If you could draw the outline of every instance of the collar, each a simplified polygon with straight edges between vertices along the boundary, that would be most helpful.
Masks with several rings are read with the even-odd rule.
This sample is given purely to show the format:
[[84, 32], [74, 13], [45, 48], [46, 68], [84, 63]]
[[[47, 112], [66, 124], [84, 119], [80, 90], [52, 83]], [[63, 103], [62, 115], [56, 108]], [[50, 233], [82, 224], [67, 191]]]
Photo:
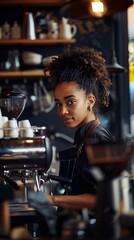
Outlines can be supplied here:
[[95, 120], [93, 120], [89, 122], [83, 126], [78, 128], [76, 131], [74, 139], [74, 143], [72, 144], [76, 145], [74, 144], [78, 145], [80, 145], [78, 144], [82, 141], [80, 140], [83, 139], [87, 131], [93, 122]]

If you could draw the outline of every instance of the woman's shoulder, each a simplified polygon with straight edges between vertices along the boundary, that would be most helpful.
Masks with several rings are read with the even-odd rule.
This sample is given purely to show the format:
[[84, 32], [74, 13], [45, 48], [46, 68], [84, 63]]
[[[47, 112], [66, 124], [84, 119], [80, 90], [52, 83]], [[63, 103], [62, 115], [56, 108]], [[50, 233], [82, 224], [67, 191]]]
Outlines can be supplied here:
[[89, 140], [88, 143], [90, 142], [91, 143], [105, 142], [110, 141], [114, 141], [114, 137], [110, 132], [109, 130], [105, 128], [102, 124], [99, 124], [94, 130], [91, 135], [90, 139], [87, 140]]

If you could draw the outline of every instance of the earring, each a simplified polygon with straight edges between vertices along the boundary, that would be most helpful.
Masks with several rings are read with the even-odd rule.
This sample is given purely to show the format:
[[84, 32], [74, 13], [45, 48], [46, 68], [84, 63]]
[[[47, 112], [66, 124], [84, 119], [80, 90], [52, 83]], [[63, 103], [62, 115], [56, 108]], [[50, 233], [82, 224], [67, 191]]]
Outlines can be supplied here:
[[87, 109], [90, 113], [91, 110], [90, 105], [89, 107], [88, 105]]

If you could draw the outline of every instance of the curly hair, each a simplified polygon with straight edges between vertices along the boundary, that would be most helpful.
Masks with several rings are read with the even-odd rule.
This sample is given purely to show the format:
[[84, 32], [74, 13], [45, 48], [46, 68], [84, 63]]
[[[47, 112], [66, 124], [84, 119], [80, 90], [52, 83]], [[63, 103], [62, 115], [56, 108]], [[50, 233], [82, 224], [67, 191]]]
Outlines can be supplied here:
[[102, 104], [102, 105], [107, 107], [109, 104], [109, 92], [111, 84], [111, 80], [109, 79], [108, 74], [105, 63], [105, 59], [102, 57], [102, 53], [99, 51], [95, 49], [86, 47], [82, 48], [80, 47], [76, 47], [72, 49], [71, 49], [69, 45], [56, 59], [56, 56], [45, 70], [49, 72], [49, 80], [53, 87], [63, 82], [76, 82], [76, 83], [79, 87], [79, 88], [84, 90], [86, 94], [93, 93], [97, 100], [98, 104]]

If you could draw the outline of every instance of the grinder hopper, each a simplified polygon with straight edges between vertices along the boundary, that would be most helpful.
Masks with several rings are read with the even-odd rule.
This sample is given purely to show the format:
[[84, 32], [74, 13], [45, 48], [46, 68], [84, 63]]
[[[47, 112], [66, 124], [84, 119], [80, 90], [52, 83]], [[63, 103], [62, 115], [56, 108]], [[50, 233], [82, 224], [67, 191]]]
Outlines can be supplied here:
[[13, 118], [17, 119], [20, 116], [24, 109], [26, 104], [26, 100], [27, 100], [25, 95], [21, 92], [11, 91], [6, 91], [8, 92], [3, 92], [0, 96], [0, 107], [2, 115], [3, 116], [7, 116], [9, 120], [10, 119], [14, 119]]

